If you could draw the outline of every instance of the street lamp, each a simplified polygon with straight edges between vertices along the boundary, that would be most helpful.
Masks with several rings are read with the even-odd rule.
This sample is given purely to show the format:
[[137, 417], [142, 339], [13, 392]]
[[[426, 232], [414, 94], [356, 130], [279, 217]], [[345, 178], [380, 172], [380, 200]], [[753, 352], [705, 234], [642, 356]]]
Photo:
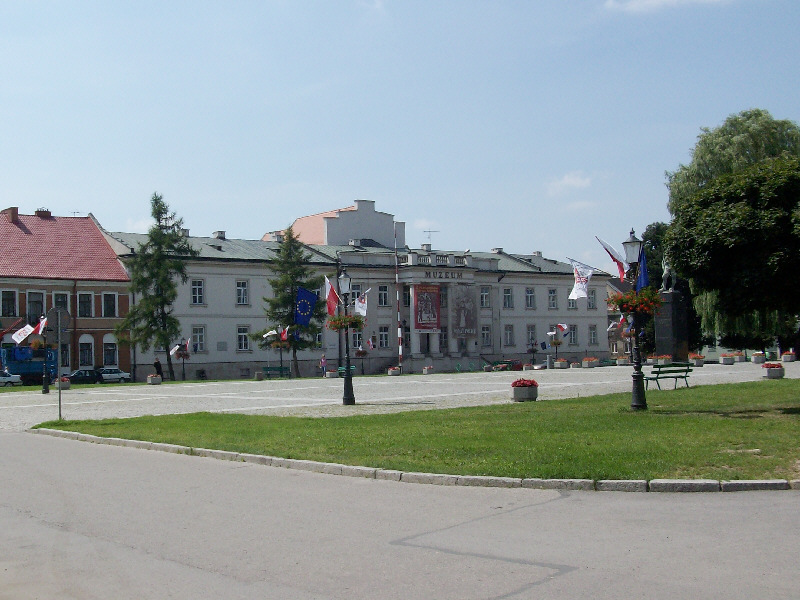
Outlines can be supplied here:
[[187, 356], [186, 339], [182, 337], [179, 352], [179, 356], [182, 361], [182, 380], [184, 381], [186, 380], [185, 367], [185, 360]]
[[[353, 388], [349, 349], [349, 327], [346, 322], [345, 331], [345, 363], [344, 384], [343, 405], [355, 405], [355, 400]], [[351, 287], [351, 279], [343, 266], [338, 277], [339, 292], [343, 294], [344, 316], [348, 316], [347, 310], [349, 302], [349, 295]]]
[[[631, 350], [634, 369], [632, 375], [632, 389], [631, 410], [646, 410], [647, 408], [641, 357], [639, 346], [639, 324], [637, 323], [636, 312], [634, 312], [632, 325], [633, 341]], [[631, 265], [631, 280], [635, 287], [638, 277], [639, 259], [643, 241], [636, 237], [633, 229], [631, 229], [629, 238], [623, 244], [626, 260]]]

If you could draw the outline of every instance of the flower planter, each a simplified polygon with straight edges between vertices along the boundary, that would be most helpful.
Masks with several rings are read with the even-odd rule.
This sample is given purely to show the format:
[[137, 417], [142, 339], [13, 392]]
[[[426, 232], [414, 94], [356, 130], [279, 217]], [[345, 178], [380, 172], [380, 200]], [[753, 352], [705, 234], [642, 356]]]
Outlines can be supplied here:
[[720, 363], [724, 365], [733, 365], [735, 361], [735, 357], [731, 356], [728, 356], [724, 357], [720, 357]]
[[484, 365], [483, 369], [485, 373], [486, 372], [492, 372], [493, 370], [493, 369], [492, 365]]
[[338, 378], [338, 372], [336, 371], [326, 371], [326, 375], [325, 373], [326, 378]]
[[704, 365], [705, 359], [703, 358], [693, 358], [695, 359], [690, 359], [690, 362], [696, 367], [701, 367]]
[[150, 385], [160, 385], [162, 382], [162, 378], [161, 376], [153, 375], [148, 375], [147, 380], [147, 384]]
[[422, 371], [423, 373], [423, 375], [433, 374], [434, 370], [433, 367], [423, 367]]
[[570, 364], [571, 369], [572, 368], [582, 368], [582, 364], [578, 362], [574, 362]]
[[399, 376], [400, 374], [400, 369], [394, 369], [390, 368], [389, 370], [388, 368], [388, 375], [393, 376]]
[[796, 355], [794, 354], [783, 354], [781, 358], [783, 362], [794, 362], [796, 359]]
[[558, 369], [564, 369], [569, 368], [569, 364], [565, 361], [554, 361], [553, 364], [553, 368]]
[[753, 356], [752, 354], [752, 363], [757, 364], [764, 364], [766, 361], [766, 356], [762, 354], [758, 355], [754, 354]]
[[597, 361], [582, 361], [582, 368], [593, 368], [597, 365]]
[[743, 355], [736, 355], [734, 356], [735, 362], [745, 362], [745, 356]]
[[770, 368], [764, 369], [767, 373], [763, 376], [768, 379], [779, 379], [784, 377], [785, 371], [783, 367], [779, 367], [775, 368]]
[[513, 399], [515, 402], [532, 401], [537, 400], [538, 396], [538, 387], [513, 387], [512, 390]]
[[671, 364], [672, 360], [669, 358], [658, 358], [660, 359], [656, 359], [656, 364], [659, 365], [666, 365]]
[[62, 390], [65, 390], [70, 389], [71, 385], [71, 381], [66, 381], [60, 380], [56, 382], [56, 388], [58, 388]]
[[526, 364], [524, 365], [523, 366], [523, 371], [525, 371], [534, 370], [534, 365], [530, 364]]

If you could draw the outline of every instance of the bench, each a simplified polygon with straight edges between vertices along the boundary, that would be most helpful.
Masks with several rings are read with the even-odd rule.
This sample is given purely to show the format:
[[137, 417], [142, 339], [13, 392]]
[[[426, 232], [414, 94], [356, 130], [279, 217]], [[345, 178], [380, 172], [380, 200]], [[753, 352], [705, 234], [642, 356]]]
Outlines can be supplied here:
[[270, 378], [274, 374], [279, 377], [290, 377], [290, 369], [288, 366], [284, 367], [280, 366], [266, 366], [262, 367], [262, 371], [265, 377]]
[[[343, 377], [345, 376], [346, 368], [345, 366], [342, 366], [338, 367], [338, 373], [339, 377]], [[351, 371], [351, 375], [352, 377], [355, 373], [356, 367], [355, 365], [351, 365], [350, 367]]]
[[678, 380], [682, 378], [689, 388], [688, 378], [692, 368], [690, 363], [673, 363], [665, 365], [657, 365], [653, 367], [651, 374], [644, 377], [647, 390], [649, 381], [655, 381], [660, 390], [660, 380], [665, 379], [674, 379], [675, 383], [674, 389], [676, 389]]

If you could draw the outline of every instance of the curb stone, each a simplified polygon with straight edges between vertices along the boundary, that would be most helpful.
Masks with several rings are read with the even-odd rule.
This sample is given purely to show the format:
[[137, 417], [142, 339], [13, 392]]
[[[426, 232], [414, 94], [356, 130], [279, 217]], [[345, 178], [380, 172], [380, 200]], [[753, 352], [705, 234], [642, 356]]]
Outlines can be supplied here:
[[706, 479], [696, 479], [614, 480], [517, 478], [409, 472], [395, 470], [258, 455], [219, 450], [187, 447], [173, 444], [116, 438], [108, 438], [68, 431], [41, 428], [26, 430], [30, 433], [93, 443], [126, 447], [234, 461], [335, 475], [411, 483], [440, 485], [538, 489], [582, 491], [655, 492], [701, 492], [775, 490], [800, 490], [800, 479], [752, 480], [721, 481]]

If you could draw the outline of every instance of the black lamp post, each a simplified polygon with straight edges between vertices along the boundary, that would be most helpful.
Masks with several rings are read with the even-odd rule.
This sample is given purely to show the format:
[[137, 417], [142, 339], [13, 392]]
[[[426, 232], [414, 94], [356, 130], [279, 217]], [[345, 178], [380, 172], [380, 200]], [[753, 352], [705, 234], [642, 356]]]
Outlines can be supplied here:
[[[343, 405], [355, 405], [355, 400], [352, 381], [352, 376], [349, 351], [349, 326], [345, 326], [345, 363], [344, 384]], [[348, 316], [347, 310], [349, 302], [349, 295], [351, 287], [351, 279], [343, 267], [338, 278], [339, 290], [343, 295], [344, 317]]]
[[[646, 410], [647, 407], [641, 356], [639, 345], [639, 326], [636, 313], [634, 311], [632, 324], [633, 342], [631, 346], [632, 360], [634, 367], [632, 375], [632, 389], [631, 410]], [[631, 266], [631, 279], [635, 287], [638, 277], [639, 259], [642, 246], [642, 241], [635, 236], [633, 228], [631, 229], [629, 238], [623, 244], [626, 260]]]
[[179, 350], [179, 355], [182, 361], [182, 380], [184, 381], [186, 380], [185, 367], [185, 360], [187, 355], [186, 344], [186, 339], [182, 337], [181, 344]]
[[[49, 394], [49, 384], [50, 376], [48, 371], [47, 358], [48, 354], [47, 351], [47, 338], [46, 327], [42, 327], [41, 334], [43, 336], [44, 360], [43, 365], [42, 388], [42, 394]], [[43, 315], [40, 320], [40, 321], [45, 318]]]

